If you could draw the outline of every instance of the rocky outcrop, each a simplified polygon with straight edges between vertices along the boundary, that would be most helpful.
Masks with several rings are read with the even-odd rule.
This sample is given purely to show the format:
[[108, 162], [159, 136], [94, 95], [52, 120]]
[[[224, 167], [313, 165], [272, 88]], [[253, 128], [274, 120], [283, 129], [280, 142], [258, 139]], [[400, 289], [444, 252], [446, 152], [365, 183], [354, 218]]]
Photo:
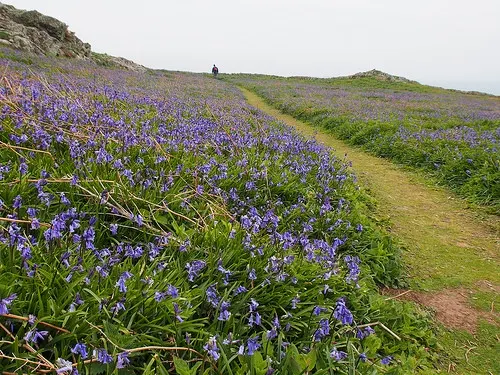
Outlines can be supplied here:
[[118, 57], [93, 52], [91, 57], [94, 62], [99, 65], [107, 67], [124, 69], [139, 72], [143, 72], [147, 71], [147, 68], [130, 60], [126, 59], [122, 57]]
[[4, 45], [33, 53], [51, 56], [60, 56], [85, 59], [89, 59], [102, 66], [130, 70], [139, 72], [143, 72], [148, 69], [125, 58], [96, 53], [92, 52], [90, 44], [82, 42], [74, 33], [68, 30], [68, 26], [64, 23], [52, 17], [44, 15], [35, 10], [30, 11], [20, 10], [14, 7], [0, 2], [0, 45]]
[[90, 58], [91, 54], [91, 48], [90, 44], [82, 42], [74, 33], [68, 30], [68, 26], [62, 22], [52, 17], [44, 15], [36, 11], [31, 11], [19, 10], [14, 7], [0, 2], [0, 43], [15, 48], [39, 54], [80, 58]]
[[347, 77], [352, 79], [368, 77], [374, 78], [385, 81], [397, 82], [414, 83], [418, 83], [418, 82], [410, 80], [406, 78], [392, 75], [375, 69], [369, 71], [357, 73]]

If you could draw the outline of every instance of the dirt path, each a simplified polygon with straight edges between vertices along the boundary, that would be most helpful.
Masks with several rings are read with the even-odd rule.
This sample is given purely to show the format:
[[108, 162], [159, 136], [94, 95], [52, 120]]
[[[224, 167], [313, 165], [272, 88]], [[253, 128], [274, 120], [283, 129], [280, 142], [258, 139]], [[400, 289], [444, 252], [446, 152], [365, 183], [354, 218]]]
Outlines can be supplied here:
[[391, 223], [391, 230], [395, 235], [403, 240], [408, 249], [406, 262], [410, 267], [410, 271], [425, 289], [440, 289], [444, 286], [471, 286], [484, 280], [494, 285], [500, 285], [500, 265], [499, 258], [500, 242], [498, 234], [493, 228], [498, 227], [498, 218], [487, 218], [488, 223], [482, 222], [471, 212], [466, 209], [462, 200], [450, 198], [450, 193], [443, 189], [427, 186], [418, 176], [403, 170], [386, 160], [372, 156], [337, 139], [330, 135], [280, 112], [266, 104], [261, 98], [249, 91], [242, 89], [250, 104], [283, 121], [308, 136], [314, 136], [320, 142], [333, 148], [340, 157], [346, 154], [363, 185], [368, 187], [379, 202], [381, 215], [387, 215]]
[[[377, 213], [380, 220], [389, 221], [391, 231], [405, 245], [404, 260], [409, 269], [411, 291], [394, 290], [387, 292], [397, 298], [412, 300], [434, 310], [436, 319], [449, 328], [463, 330], [451, 332], [452, 336], [460, 332], [475, 334], [482, 321], [487, 321], [498, 334], [500, 316], [497, 312], [500, 304], [500, 217], [481, 215], [467, 208], [465, 203], [445, 189], [431, 186], [419, 175], [406, 171], [387, 160], [372, 156], [357, 148], [345, 144], [324, 131], [302, 122], [273, 108], [252, 92], [241, 89], [250, 104], [293, 127], [306, 136], [314, 137], [321, 143], [333, 148], [340, 157], [347, 155], [361, 183], [378, 201]], [[487, 353], [488, 348], [495, 345], [489, 331], [483, 350]], [[461, 365], [463, 373], [470, 373], [469, 360], [466, 355], [467, 361]], [[482, 355], [477, 353], [478, 361]]]

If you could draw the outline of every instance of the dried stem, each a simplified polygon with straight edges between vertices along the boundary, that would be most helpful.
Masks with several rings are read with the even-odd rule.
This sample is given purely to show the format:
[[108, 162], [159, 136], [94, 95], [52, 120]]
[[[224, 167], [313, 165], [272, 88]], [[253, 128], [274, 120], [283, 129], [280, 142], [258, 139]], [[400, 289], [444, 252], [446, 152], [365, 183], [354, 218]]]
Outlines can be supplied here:
[[[36, 322], [37, 324], [52, 328], [58, 331], [65, 333], [71, 333], [71, 332], [63, 328], [38, 320]], [[3, 314], [2, 316], [13, 319], [25, 321], [29, 321], [29, 318], [12, 314]]]

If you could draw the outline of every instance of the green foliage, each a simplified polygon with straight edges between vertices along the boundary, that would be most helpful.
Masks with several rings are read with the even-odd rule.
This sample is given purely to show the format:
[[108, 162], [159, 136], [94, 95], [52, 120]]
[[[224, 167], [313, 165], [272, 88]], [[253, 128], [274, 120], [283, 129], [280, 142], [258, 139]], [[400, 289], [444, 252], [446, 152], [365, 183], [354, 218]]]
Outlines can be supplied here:
[[261, 96], [270, 104], [285, 113], [310, 124], [326, 129], [349, 144], [356, 145], [378, 156], [388, 158], [399, 164], [411, 166], [422, 170], [439, 183], [448, 186], [460, 195], [477, 204], [488, 206], [492, 213], [500, 213], [500, 152], [498, 148], [498, 132], [500, 121], [495, 115], [500, 107], [500, 103], [494, 96], [463, 93], [413, 83], [385, 81], [373, 77], [322, 79], [293, 77], [289, 78], [237, 74], [225, 79], [244, 86]]
[[23, 64], [28, 65], [32, 65], [33, 61], [31, 57], [27, 56], [24, 55], [11, 49], [4, 49], [0, 50], [0, 59], [6, 59]]
[[[279, 374], [385, 373], [402, 375], [430, 365], [434, 357], [422, 348], [436, 346], [427, 317], [404, 304], [384, 300], [377, 291], [379, 284], [394, 285], [400, 281], [399, 246], [368, 217], [369, 198], [359, 191], [347, 163], [244, 104], [231, 86], [199, 75], [177, 74], [151, 76], [90, 68], [65, 61], [67, 65], [39, 71], [41, 77], [24, 79], [25, 70], [9, 71], [16, 90], [6, 90], [11, 105], [2, 118], [0, 140], [9, 147], [0, 148], [2, 214], [0, 224], [0, 300], [17, 295], [8, 312], [21, 318], [0, 318], [15, 333], [0, 332], [2, 353], [35, 361], [40, 359], [23, 345], [31, 329], [47, 330], [48, 336], [34, 346], [51, 364], [62, 358], [70, 361], [83, 374], [245, 374], [265, 375], [271, 367]], [[258, 209], [260, 218], [268, 211], [276, 221], [275, 240], [267, 229], [244, 227], [243, 217]], [[111, 363], [84, 363], [74, 349], [77, 343], [85, 343], [90, 351], [106, 350], [112, 358]], [[313, 241], [309, 260], [297, 240], [285, 247], [285, 233], [309, 233]], [[341, 300], [352, 315], [352, 323], [343, 323], [334, 313]], [[16, 372], [20, 364], [0, 357], [1, 370]], [[261, 322], [249, 325], [253, 300], [257, 301]], [[348, 257], [361, 259], [359, 273], [347, 269]], [[34, 130], [49, 143], [40, 149], [35, 137], [22, 139]], [[205, 264], [195, 277], [190, 277], [189, 269], [196, 260]], [[128, 352], [128, 369], [117, 369], [119, 355]], [[29, 243], [30, 257], [22, 255], [17, 238]], [[221, 320], [222, 301], [230, 301], [230, 316]], [[35, 208], [41, 227], [35, 228], [27, 208]], [[54, 239], [49, 236], [64, 216], [64, 229]], [[360, 338], [358, 325], [367, 325], [375, 330]], [[316, 339], [321, 322], [328, 323], [328, 333]], [[217, 291], [220, 302], [208, 301], [210, 287]], [[249, 339], [259, 340], [259, 349], [250, 354]], [[332, 359], [333, 347], [347, 354], [346, 358]], [[217, 345], [219, 358], [210, 353], [207, 345]], [[392, 365], [381, 365], [382, 357], [394, 357]], [[218, 139], [203, 138], [209, 131], [218, 134]], [[174, 285], [179, 293], [161, 295]], [[33, 324], [25, 321], [30, 314], [37, 315]], [[246, 286], [246, 292], [235, 293], [237, 286]], [[18, 195], [23, 205], [13, 207]], [[331, 260], [320, 249], [327, 246]], [[293, 308], [292, 298], [301, 296]], [[229, 282], [222, 279], [229, 269]], [[271, 270], [276, 260], [280, 270]], [[364, 350], [367, 361], [359, 359]], [[43, 113], [44, 121], [34, 121]], [[22, 173], [24, 160], [28, 169]], [[276, 336], [268, 334], [275, 327]]]
[[91, 57], [92, 55], [92, 60], [98, 65], [104, 67], [111, 68], [117, 66], [110, 59], [107, 54], [103, 54], [95, 52], [92, 52]]

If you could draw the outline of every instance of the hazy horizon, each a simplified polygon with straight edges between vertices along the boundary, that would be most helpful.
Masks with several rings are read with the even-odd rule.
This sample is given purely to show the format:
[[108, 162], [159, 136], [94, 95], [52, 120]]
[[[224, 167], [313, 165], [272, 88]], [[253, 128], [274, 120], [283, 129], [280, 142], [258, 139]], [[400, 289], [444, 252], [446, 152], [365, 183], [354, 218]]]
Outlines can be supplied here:
[[199, 0], [188, 0], [171, 4], [159, 1], [138, 2], [112, 0], [104, 2], [93, 0], [76, 3], [58, 0], [12, 0], [3, 2], [21, 9], [36, 10], [65, 22], [80, 39], [91, 44], [93, 51], [127, 58], [151, 68], [197, 72], [209, 72], [213, 64], [217, 64], [221, 73], [253, 73], [285, 76], [337, 77], [375, 69], [414, 80], [424, 84], [455, 89], [477, 91], [500, 95], [500, 49], [493, 46], [500, 46], [500, 2], [492, 0], [479, 0], [472, 5], [469, 1], [427, 0], [408, 4], [394, 0], [383, 0], [376, 2], [368, 0], [311, 0], [306, 2], [297, 0], [223, 0], [211, 3]]

